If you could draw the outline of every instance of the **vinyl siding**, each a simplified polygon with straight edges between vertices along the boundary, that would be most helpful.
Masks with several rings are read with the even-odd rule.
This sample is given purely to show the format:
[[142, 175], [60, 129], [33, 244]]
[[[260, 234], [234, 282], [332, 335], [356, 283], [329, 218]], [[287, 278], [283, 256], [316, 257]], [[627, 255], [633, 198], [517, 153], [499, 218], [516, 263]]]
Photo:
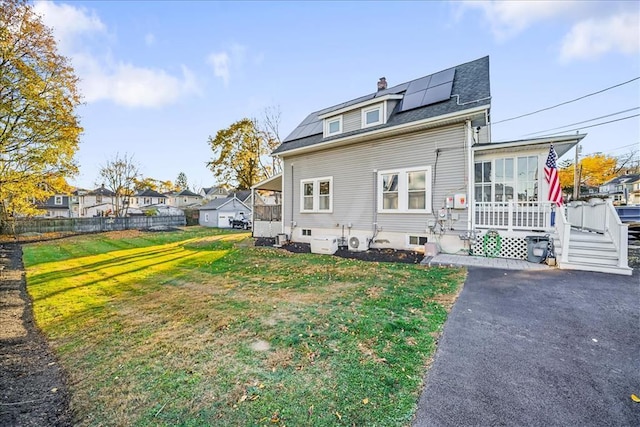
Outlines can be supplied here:
[[[432, 214], [416, 213], [376, 213], [377, 170], [425, 166], [431, 166], [436, 183], [432, 190], [432, 210], [435, 212], [444, 205], [445, 196], [457, 193], [466, 193], [464, 140], [466, 135], [463, 124], [433, 130], [399, 136], [379, 141], [362, 143], [285, 158], [284, 189], [286, 196], [283, 218], [285, 226], [289, 226], [292, 220], [296, 222], [296, 228], [333, 228], [337, 231], [351, 223], [353, 230], [373, 230], [373, 223], [377, 215], [377, 223], [386, 232], [398, 232], [424, 235], [428, 220], [433, 218]], [[300, 213], [300, 180], [333, 176], [333, 213]], [[466, 210], [456, 210], [460, 219], [453, 224], [456, 232], [466, 229]], [[436, 149], [439, 153], [436, 163]]]
[[343, 114], [343, 133], [361, 129], [361, 109], [357, 109]]

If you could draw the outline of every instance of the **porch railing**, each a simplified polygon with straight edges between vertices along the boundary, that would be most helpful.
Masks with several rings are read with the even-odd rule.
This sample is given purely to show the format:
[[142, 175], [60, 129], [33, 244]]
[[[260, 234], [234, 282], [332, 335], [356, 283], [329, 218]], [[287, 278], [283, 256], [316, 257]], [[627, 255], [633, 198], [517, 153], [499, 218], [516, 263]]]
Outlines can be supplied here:
[[475, 202], [475, 228], [484, 228], [503, 229], [511, 231], [516, 230], [532, 230], [551, 231], [555, 228], [551, 225], [551, 220], [554, 204], [550, 202], [519, 202], [512, 201], [508, 202]]

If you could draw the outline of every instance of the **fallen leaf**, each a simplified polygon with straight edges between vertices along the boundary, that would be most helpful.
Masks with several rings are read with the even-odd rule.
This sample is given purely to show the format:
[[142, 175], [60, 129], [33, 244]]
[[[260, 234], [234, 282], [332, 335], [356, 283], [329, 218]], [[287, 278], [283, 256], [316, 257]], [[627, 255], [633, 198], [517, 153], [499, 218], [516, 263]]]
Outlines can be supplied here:
[[245, 393], [245, 395], [242, 395], [238, 400], [239, 404], [241, 402], [244, 402], [247, 398], [248, 397]]
[[369, 403], [369, 399], [367, 398], [366, 398], [362, 400], [362, 403], [366, 405], [367, 404]]
[[636, 396], [638, 395], [633, 394], [632, 393], [631, 398], [634, 402], [640, 403], [640, 397]]
[[336, 411], [335, 413], [336, 417], [340, 420], [342, 420], [342, 415], [338, 412]]

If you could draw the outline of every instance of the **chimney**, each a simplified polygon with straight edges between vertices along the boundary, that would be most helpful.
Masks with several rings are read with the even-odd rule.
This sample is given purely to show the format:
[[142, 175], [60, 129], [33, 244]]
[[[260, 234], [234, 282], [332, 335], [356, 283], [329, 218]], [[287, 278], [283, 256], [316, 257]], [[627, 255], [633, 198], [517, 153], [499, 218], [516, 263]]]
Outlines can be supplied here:
[[387, 82], [385, 77], [381, 77], [378, 82], [377, 85], [378, 91], [384, 90], [387, 89]]

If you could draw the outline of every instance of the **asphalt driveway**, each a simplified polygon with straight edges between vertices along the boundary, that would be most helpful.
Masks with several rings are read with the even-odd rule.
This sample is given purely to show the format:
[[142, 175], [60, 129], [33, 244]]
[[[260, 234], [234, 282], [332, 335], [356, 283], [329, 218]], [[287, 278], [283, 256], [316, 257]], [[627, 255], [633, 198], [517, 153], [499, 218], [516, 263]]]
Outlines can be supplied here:
[[576, 271], [512, 271], [470, 267], [465, 287], [450, 314], [420, 400], [414, 426], [542, 426], [597, 425], [640, 426], [640, 403], [635, 403], [629, 398], [633, 392], [640, 397], [640, 279], [636, 270], [633, 277]]

